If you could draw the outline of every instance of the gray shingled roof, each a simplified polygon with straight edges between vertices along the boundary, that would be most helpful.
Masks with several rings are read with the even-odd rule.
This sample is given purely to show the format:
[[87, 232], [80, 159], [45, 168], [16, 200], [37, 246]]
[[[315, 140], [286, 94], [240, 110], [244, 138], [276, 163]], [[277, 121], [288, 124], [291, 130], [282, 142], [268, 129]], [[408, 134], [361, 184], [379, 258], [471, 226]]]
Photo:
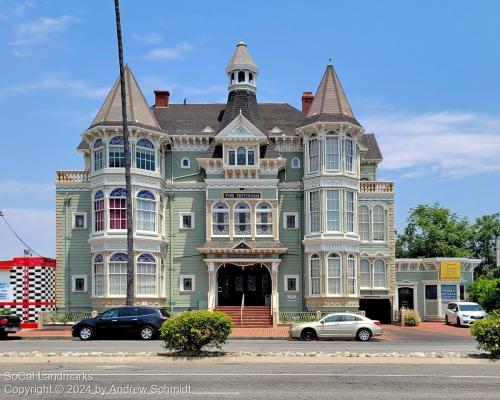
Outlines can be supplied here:
[[233, 70], [238, 69], [245, 69], [253, 71], [258, 73], [258, 68], [249, 52], [246, 44], [241, 40], [237, 45], [236, 49], [226, 68], [226, 74]]
[[363, 158], [364, 160], [371, 161], [382, 161], [383, 157], [379, 147], [374, 132], [369, 134], [363, 134], [360, 139], [361, 144], [368, 148], [368, 149]]

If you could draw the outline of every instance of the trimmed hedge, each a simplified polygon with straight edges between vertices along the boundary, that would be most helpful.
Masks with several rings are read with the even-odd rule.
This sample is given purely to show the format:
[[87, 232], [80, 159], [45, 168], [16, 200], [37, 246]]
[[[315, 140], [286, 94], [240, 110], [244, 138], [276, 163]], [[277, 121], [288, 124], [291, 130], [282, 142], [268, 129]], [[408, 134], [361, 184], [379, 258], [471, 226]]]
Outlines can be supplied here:
[[490, 352], [491, 356], [496, 356], [500, 355], [500, 310], [495, 310], [487, 318], [474, 322], [470, 329], [471, 334], [476, 338], [478, 349], [488, 351]]
[[199, 311], [194, 311], [190, 312], [185, 312], [177, 316], [172, 317], [165, 321], [162, 326], [160, 331], [162, 340], [164, 341], [164, 347], [171, 350], [192, 353], [200, 353], [202, 349], [210, 347], [220, 349], [227, 340], [232, 331], [232, 321], [227, 315], [221, 312]]

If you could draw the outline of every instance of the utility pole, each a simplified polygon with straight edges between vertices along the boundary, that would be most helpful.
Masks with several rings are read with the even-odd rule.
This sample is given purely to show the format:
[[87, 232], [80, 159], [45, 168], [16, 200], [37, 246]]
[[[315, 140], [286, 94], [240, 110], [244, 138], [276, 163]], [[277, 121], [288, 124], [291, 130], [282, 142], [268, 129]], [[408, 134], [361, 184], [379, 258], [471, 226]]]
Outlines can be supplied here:
[[132, 212], [132, 200], [131, 175], [130, 171], [131, 167], [131, 155], [127, 120], [126, 97], [126, 93], [123, 58], [123, 51], [120, 16], [119, 0], [114, 0], [115, 6], [116, 26], [118, 46], [119, 63], [120, 73], [121, 97], [122, 118], [123, 124], [124, 153], [125, 163], [126, 203], [127, 227], [127, 278], [126, 301], [126, 305], [134, 305], [134, 286], [135, 281], [134, 268], [133, 224]]

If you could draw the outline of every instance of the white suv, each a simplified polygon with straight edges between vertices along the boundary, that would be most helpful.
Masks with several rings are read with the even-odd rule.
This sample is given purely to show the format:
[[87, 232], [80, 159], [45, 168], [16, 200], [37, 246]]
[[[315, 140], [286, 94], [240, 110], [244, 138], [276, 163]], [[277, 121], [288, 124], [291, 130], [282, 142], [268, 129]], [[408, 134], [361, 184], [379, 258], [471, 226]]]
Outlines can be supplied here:
[[458, 326], [465, 325], [472, 325], [476, 320], [485, 318], [487, 314], [477, 303], [469, 302], [453, 302], [448, 304], [446, 312], [445, 320], [446, 324], [454, 323]]

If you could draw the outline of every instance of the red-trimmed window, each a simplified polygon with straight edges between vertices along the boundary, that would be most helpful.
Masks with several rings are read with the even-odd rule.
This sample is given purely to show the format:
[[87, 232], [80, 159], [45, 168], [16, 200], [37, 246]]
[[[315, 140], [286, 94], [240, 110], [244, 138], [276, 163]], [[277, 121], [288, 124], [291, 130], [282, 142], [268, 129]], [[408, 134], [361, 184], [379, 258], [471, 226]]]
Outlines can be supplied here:
[[104, 193], [100, 190], [95, 194], [94, 201], [94, 230], [95, 232], [99, 232], [104, 230]]
[[122, 230], [127, 228], [126, 201], [126, 189], [116, 189], [111, 192], [109, 202], [109, 230]]

